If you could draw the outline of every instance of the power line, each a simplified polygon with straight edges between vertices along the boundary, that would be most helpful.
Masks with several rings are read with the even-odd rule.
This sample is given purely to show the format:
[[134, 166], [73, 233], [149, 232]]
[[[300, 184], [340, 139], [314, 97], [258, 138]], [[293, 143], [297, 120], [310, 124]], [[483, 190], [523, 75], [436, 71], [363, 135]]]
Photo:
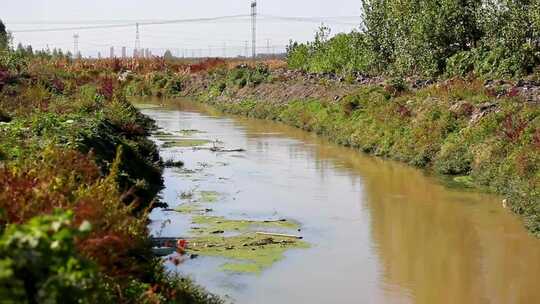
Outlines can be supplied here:
[[[299, 22], [317, 23], [324, 22], [333, 24], [344, 25], [357, 25], [360, 23], [356, 22], [352, 23], [346, 22], [335, 21], [336, 17], [298, 17], [286, 16], [266, 15], [259, 15], [265, 19], [270, 20], [284, 21]], [[356, 16], [356, 18], [361, 18], [358, 16]], [[347, 17], [345, 18], [349, 18], [351, 17]]]
[[[111, 25], [115, 23], [130, 24], [141, 23], [152, 23], [167, 22], [177, 20], [175, 19], [115, 19], [107, 20], [103, 19], [101, 20], [59, 20], [55, 21], [45, 20], [17, 20], [13, 21], [5, 20], [3, 21], [7, 24], [19, 24], [24, 25], [35, 24], [39, 25], [52, 24], [58, 24], [62, 25], [71, 24], [87, 25], [92, 24], [100, 24]], [[352, 15], [348, 16], [344, 15], [340, 16], [287, 16], [267, 15], [259, 14], [259, 16], [266, 17], [290, 18], [294, 18], [300, 20], [306, 20], [317, 21], [324, 20], [337, 20], [352, 19], [357, 20], [361, 15]]]
[[185, 23], [208, 22], [231, 19], [234, 19], [244, 17], [250, 17], [247, 15], [234, 15], [230, 16], [224, 16], [204, 18], [182, 19], [171, 20], [155, 21], [132, 23], [109, 25], [83, 26], [75, 27], [52, 28], [46, 29], [39, 29], [17, 30], [10, 31], [13, 33], [20, 33], [43, 32], [67, 31], [69, 30], [86, 30], [101, 29], [122, 28], [131, 27], [137, 24], [141, 26], [155, 25], [174, 24]]

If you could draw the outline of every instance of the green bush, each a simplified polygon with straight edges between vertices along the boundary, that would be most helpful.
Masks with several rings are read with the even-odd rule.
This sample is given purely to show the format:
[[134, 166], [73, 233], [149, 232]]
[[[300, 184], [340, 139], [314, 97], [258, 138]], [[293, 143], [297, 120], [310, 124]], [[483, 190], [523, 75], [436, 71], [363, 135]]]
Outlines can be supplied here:
[[339, 34], [332, 38], [329, 38], [330, 32], [328, 27], [321, 27], [313, 43], [301, 44], [291, 41], [287, 49], [287, 60], [289, 68], [300, 69], [316, 73], [329, 72], [338, 73], [344, 76], [348, 76], [355, 72], [359, 72], [368, 73], [372, 72], [370, 68], [372, 57], [366, 46], [365, 35], [358, 32], [353, 32], [349, 34]]
[[473, 160], [473, 155], [470, 150], [467, 143], [463, 143], [463, 134], [454, 134], [445, 141], [435, 159], [435, 168], [439, 174], [454, 175], [470, 175], [471, 167]]
[[112, 293], [108, 290], [99, 275], [96, 266], [78, 255], [75, 246], [75, 239], [89, 231], [91, 225], [87, 222], [83, 222], [78, 229], [72, 228], [72, 213], [57, 213], [54, 215], [37, 217], [22, 225], [12, 224], [7, 226], [0, 238], [0, 297], [3, 303], [92, 303], [102, 302], [106, 303], [113, 302]]
[[331, 38], [329, 28], [324, 26], [318, 31], [313, 42], [302, 44], [291, 41], [287, 50], [288, 67], [313, 72], [333, 72], [346, 75], [356, 71], [364, 74], [411, 75], [432, 78], [442, 76], [465, 75], [473, 71], [480, 76], [493, 77], [516, 77], [531, 73], [540, 62], [540, 0], [524, 1], [466, 0], [387, 1], [363, 0], [363, 27], [361, 32], [354, 31], [348, 34], [339, 34]]

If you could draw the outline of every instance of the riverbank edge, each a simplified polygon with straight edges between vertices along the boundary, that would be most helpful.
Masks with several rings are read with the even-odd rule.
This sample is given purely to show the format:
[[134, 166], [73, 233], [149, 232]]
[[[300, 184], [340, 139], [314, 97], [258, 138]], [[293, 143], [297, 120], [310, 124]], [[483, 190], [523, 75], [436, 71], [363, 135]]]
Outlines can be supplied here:
[[[226, 113], [276, 121], [321, 135], [340, 145], [347, 146], [368, 154], [408, 163], [416, 167], [429, 170], [450, 178], [465, 187], [474, 188], [479, 191], [496, 193], [505, 197], [501, 204], [521, 217], [530, 233], [540, 238], [540, 197], [537, 173], [538, 146], [536, 134], [527, 134], [524, 126], [518, 126], [521, 120], [529, 119], [532, 126], [539, 124], [539, 106], [535, 103], [528, 103], [515, 96], [490, 96], [482, 92], [484, 86], [477, 80], [470, 83], [465, 80], [459, 80], [454, 83], [442, 82], [406, 92], [384, 84], [350, 86], [326, 82], [323, 86], [329, 89], [320, 96], [311, 97], [303, 91], [298, 95], [286, 90], [287, 81], [283, 82], [274, 80], [235, 88], [225, 87], [216, 77], [197, 75], [185, 82], [183, 97], [193, 98], [203, 103], [211, 105]], [[413, 142], [408, 146], [397, 150], [390, 147], [396, 139], [396, 132], [384, 132], [375, 141], [360, 134], [378, 124], [366, 123], [366, 112], [368, 120], [380, 120], [393, 128], [416, 132], [418, 137], [430, 137], [432, 133], [437, 133], [435, 147], [419, 148], [423, 143]], [[419, 128], [413, 125], [420, 122], [413, 119], [413, 111], [426, 112], [423, 108], [437, 107], [437, 115], [450, 115], [458, 126], [452, 126], [459, 131], [446, 132], [440, 129], [448, 126], [430, 125], [420, 121], [423, 126]], [[442, 87], [449, 96], [452, 90], [464, 90], [463, 96], [457, 96], [457, 101], [442, 105], [436, 102], [436, 106], [426, 103], [436, 99]], [[504, 151], [506, 156], [495, 162], [484, 161], [478, 165], [476, 158], [483, 148], [494, 153]], [[280, 98], [278, 102], [267, 99], [264, 94], [278, 89]], [[518, 174], [515, 164], [508, 162], [528, 162], [520, 165], [533, 173]], [[372, 108], [368, 103], [375, 99], [377, 105], [384, 102], [385, 106]], [[534, 137], [531, 144], [522, 142], [519, 137]], [[474, 141], [475, 135], [490, 133], [481, 140]], [[315, 84], [312, 91], [321, 92], [321, 85]], [[387, 117], [389, 109], [393, 116], [399, 117], [397, 121]], [[494, 137], [503, 137], [504, 144], [495, 141]], [[334, 91], [340, 94], [329, 100]], [[474, 154], [469, 150], [474, 143]], [[299, 81], [293, 80], [292, 87]], [[301, 84], [309, 89], [309, 84]]]

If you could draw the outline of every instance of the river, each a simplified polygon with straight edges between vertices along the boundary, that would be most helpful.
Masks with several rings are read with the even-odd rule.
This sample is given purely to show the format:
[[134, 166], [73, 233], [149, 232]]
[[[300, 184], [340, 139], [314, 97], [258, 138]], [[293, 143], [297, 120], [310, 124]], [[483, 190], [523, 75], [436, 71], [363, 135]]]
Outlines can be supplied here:
[[[245, 152], [220, 153], [188, 147], [161, 148], [162, 157], [185, 161], [185, 169], [169, 168], [164, 171], [165, 189], [160, 195], [173, 208], [180, 204], [180, 194], [191, 189], [220, 192], [220, 200], [212, 206], [212, 214], [236, 218], [282, 218], [293, 219], [301, 224], [301, 233], [310, 248], [288, 250], [284, 258], [258, 274], [227, 273], [219, 268], [224, 258], [202, 256], [177, 265], [166, 263], [169, 270], [190, 276], [210, 291], [238, 303], [540, 303], [540, 241], [528, 235], [519, 219], [503, 208], [499, 197], [449, 186], [440, 179], [406, 165], [365, 155], [355, 150], [335, 145], [313, 134], [277, 123], [221, 114], [212, 108], [194, 102], [175, 100], [160, 105], [146, 99], [139, 106], [143, 113], [153, 118], [164, 131], [199, 130], [190, 137], [215, 141], [228, 148], [243, 148]], [[157, 209], [152, 212], [150, 227], [155, 236], [184, 237], [192, 223], [189, 215]]]

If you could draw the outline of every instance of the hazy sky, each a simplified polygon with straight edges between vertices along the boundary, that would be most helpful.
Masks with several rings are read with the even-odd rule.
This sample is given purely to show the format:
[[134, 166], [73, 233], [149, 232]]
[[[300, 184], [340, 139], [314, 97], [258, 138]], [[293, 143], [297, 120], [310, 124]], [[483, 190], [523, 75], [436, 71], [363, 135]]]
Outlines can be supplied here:
[[[94, 0], [48, 0], [0, 0], [0, 19], [4, 20], [9, 30], [39, 29], [91, 25], [96, 25], [100, 20], [107, 24], [120, 23], [133, 23], [140, 20], [152, 20], [198, 18], [250, 14], [250, 0]], [[251, 40], [251, 26], [248, 18], [244, 20], [230, 20], [183, 24], [141, 26], [141, 43], [143, 47], [152, 49], [154, 53], [159, 53], [166, 49], [170, 49], [177, 53], [182, 53], [221, 56], [225, 45], [227, 56], [245, 53], [245, 40]], [[80, 48], [83, 54], [95, 56], [99, 51], [106, 55], [110, 46], [114, 46], [118, 50], [122, 45], [133, 49], [135, 38], [135, 26], [128, 28], [122, 28], [36, 33], [14, 33], [15, 43], [32, 44], [35, 48], [56, 47], [68, 50], [73, 50], [73, 35], [76, 31], [80, 36]], [[361, 3], [357, 0], [258, 0], [258, 14], [275, 16], [314, 17], [359, 16]], [[268, 44], [277, 50], [282, 49], [290, 39], [304, 41], [312, 38], [320, 21], [306, 22], [267, 20], [261, 17], [259, 21], [257, 33], [260, 52], [264, 52]], [[359, 18], [348, 18], [331, 19], [326, 21], [332, 28], [334, 33], [342, 31], [349, 31], [357, 26]]]

